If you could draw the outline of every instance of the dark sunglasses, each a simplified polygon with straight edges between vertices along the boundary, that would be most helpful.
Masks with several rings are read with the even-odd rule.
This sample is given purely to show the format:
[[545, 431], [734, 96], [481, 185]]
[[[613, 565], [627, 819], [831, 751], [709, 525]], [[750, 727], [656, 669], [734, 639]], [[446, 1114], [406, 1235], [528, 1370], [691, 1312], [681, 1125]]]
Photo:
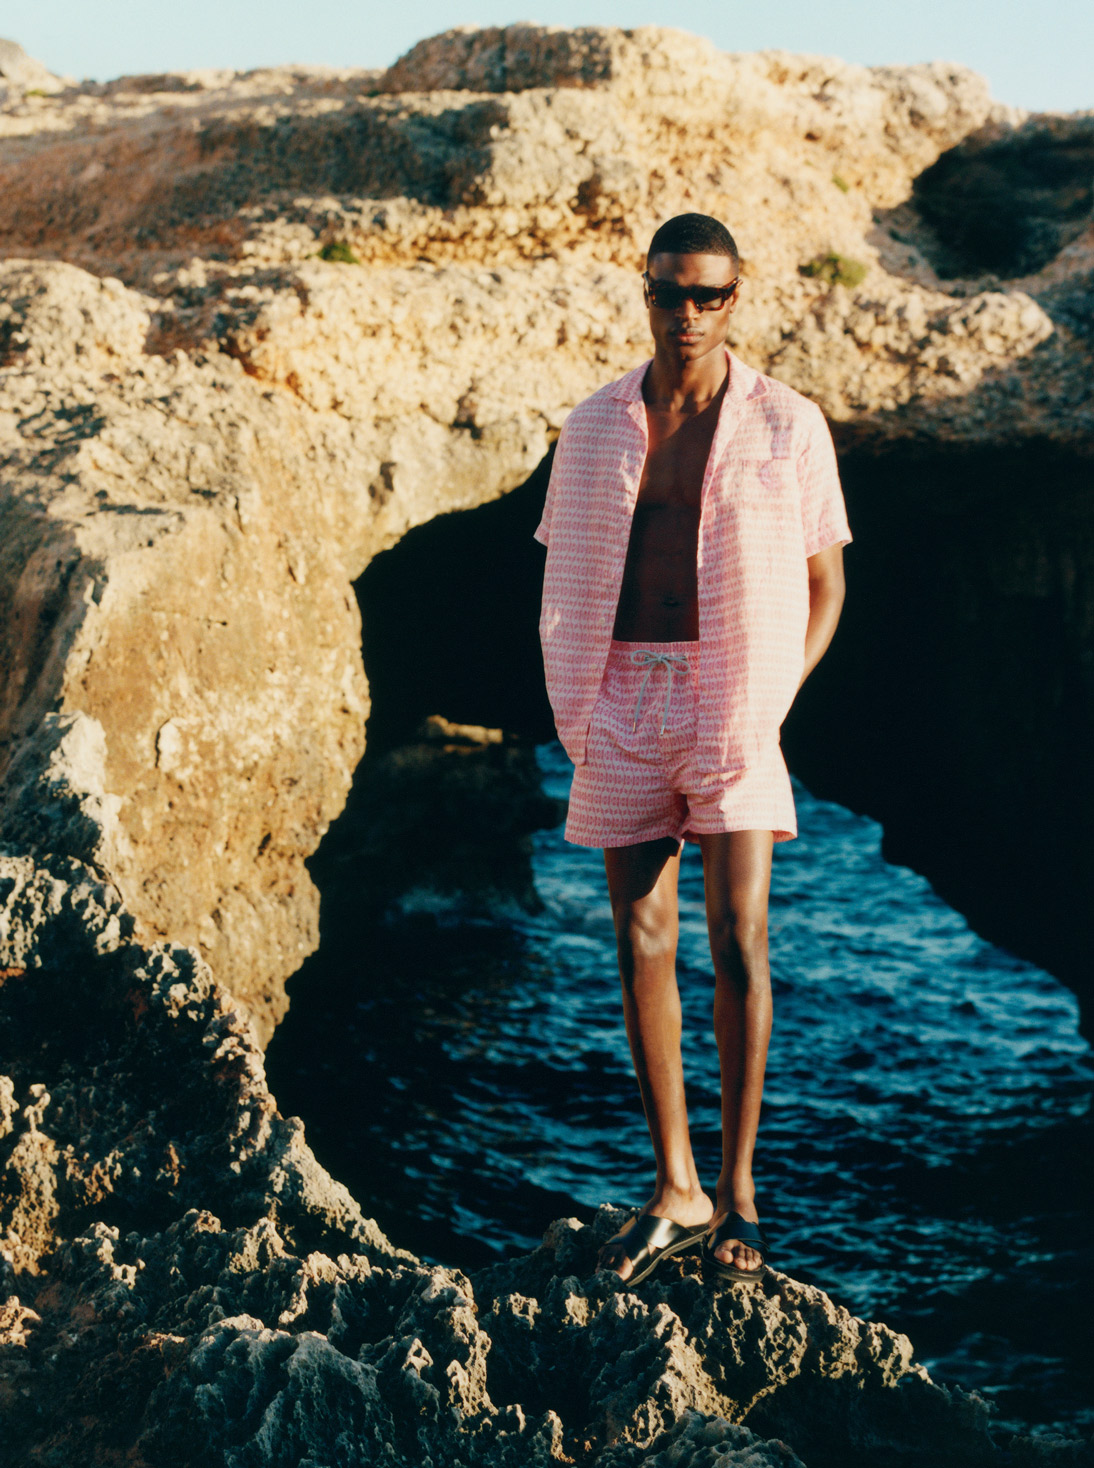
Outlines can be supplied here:
[[659, 309], [676, 310], [690, 299], [699, 311], [722, 309], [740, 282], [740, 276], [721, 287], [702, 286], [684, 286], [651, 277], [648, 272], [643, 272], [647, 299], [649, 304]]

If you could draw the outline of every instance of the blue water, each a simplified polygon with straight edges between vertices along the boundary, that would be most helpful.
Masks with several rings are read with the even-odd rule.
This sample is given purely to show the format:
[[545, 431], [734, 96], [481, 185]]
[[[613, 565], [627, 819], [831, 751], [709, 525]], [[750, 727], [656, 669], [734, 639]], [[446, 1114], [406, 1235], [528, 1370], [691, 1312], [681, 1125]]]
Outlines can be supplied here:
[[[797, 787], [800, 839], [776, 846], [771, 896], [771, 941], [775, 1018], [757, 1159], [757, 1204], [773, 1245], [773, 1266], [818, 1284], [855, 1313], [907, 1331], [931, 1373], [994, 1397], [1003, 1422], [1077, 1432], [1094, 1430], [1094, 1395], [1088, 1386], [1094, 1282], [1091, 1212], [1091, 1054], [1079, 1034], [1074, 996], [1049, 975], [978, 938], [921, 877], [881, 859], [879, 826]], [[271, 1078], [283, 1110], [302, 1114], [315, 1150], [396, 1241], [429, 1258], [467, 1268], [536, 1243], [546, 1223], [558, 1215], [588, 1216], [601, 1202], [641, 1203], [652, 1189], [652, 1164], [620, 1010], [611, 924], [600, 853], [569, 847], [555, 829], [535, 836], [534, 872], [543, 912], [500, 911], [490, 923], [420, 917], [383, 928], [356, 956], [314, 961], [269, 1054]], [[712, 1189], [720, 1165], [718, 1063], [710, 1022], [712, 988], [698, 851], [688, 845], [681, 865], [679, 979], [684, 1015], [684, 1060], [694, 1147], [702, 1179]], [[539, 753], [547, 791], [564, 798], [571, 770], [557, 745]]]

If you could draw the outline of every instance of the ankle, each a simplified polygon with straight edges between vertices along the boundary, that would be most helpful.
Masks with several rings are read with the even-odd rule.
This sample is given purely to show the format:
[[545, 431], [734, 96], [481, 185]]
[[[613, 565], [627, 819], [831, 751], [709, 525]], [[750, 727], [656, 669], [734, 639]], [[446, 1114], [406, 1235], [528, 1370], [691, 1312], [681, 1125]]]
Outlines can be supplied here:
[[689, 1181], [674, 1182], [658, 1179], [655, 1185], [655, 1196], [661, 1200], [675, 1202], [684, 1202], [693, 1201], [705, 1196], [697, 1177]]
[[658, 1183], [653, 1196], [646, 1206], [647, 1210], [657, 1216], [669, 1218], [682, 1225], [689, 1226], [708, 1224], [714, 1213], [714, 1206], [709, 1197], [697, 1183], [692, 1187], [687, 1186], [671, 1188], [665, 1184]]
[[719, 1209], [737, 1212], [745, 1216], [755, 1212], [755, 1186], [750, 1176], [734, 1179], [719, 1179], [716, 1195]]

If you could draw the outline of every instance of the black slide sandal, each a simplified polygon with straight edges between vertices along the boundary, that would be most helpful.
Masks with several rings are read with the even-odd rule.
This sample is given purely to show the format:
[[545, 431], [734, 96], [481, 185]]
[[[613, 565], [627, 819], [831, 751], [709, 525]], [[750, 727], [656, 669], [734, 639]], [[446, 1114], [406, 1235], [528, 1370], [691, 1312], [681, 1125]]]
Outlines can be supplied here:
[[[737, 1282], [754, 1283], [762, 1277], [766, 1264], [765, 1258], [769, 1245], [758, 1223], [747, 1220], [735, 1212], [730, 1212], [704, 1240], [702, 1248], [703, 1263], [720, 1277]], [[761, 1265], [753, 1270], [744, 1270], [715, 1257], [715, 1251], [723, 1242], [737, 1240], [760, 1253]]]
[[[608, 1240], [601, 1248], [598, 1258], [598, 1269], [614, 1270], [626, 1259], [632, 1261], [632, 1274], [620, 1282], [627, 1286], [637, 1284], [648, 1277], [665, 1259], [681, 1253], [700, 1242], [710, 1225], [685, 1226], [668, 1219], [648, 1214], [636, 1215], [632, 1225]], [[613, 1257], [608, 1261], [603, 1257], [610, 1252]]]

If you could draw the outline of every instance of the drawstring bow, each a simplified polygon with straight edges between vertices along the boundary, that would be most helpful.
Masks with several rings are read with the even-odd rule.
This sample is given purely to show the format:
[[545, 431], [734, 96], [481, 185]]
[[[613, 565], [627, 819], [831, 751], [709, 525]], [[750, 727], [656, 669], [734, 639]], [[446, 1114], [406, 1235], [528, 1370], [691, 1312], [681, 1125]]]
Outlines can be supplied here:
[[635, 710], [633, 728], [637, 730], [641, 709], [651, 674], [656, 667], [663, 667], [668, 673], [664, 709], [660, 730], [661, 735], [666, 732], [667, 719], [670, 711], [674, 672], [687, 674], [690, 670], [686, 655], [658, 652], [648, 649], [640, 649], [631, 653], [631, 660], [633, 664], [646, 669], [640, 688]]

